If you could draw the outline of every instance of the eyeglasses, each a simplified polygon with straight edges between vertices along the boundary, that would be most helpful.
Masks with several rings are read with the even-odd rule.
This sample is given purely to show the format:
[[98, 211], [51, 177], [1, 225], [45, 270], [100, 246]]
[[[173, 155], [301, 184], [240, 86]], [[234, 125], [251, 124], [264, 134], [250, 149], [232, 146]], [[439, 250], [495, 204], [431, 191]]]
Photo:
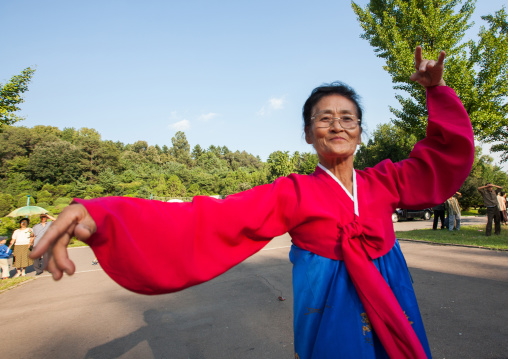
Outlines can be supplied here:
[[317, 128], [331, 128], [337, 120], [341, 127], [346, 130], [350, 130], [354, 129], [358, 126], [362, 119], [357, 119], [356, 115], [346, 114], [339, 117], [332, 117], [327, 114], [323, 114], [316, 116], [310, 118], [315, 123]]

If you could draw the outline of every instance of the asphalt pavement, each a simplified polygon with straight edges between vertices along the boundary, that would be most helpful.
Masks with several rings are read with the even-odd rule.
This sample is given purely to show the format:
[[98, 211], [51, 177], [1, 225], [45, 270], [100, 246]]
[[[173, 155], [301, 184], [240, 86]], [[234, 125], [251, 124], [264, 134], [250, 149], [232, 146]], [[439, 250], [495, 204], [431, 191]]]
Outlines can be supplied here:
[[[76, 261], [77, 273], [56, 283], [46, 273], [25, 284], [0, 294], [3, 305], [0, 309], [0, 317], [6, 328], [1, 353], [6, 358], [198, 358], [293, 358], [291, 265], [288, 259], [290, 237], [286, 235], [275, 239], [263, 250], [223, 275], [209, 282], [178, 293], [154, 296], [145, 296], [132, 293], [117, 285], [99, 267], [91, 264], [94, 255], [88, 247], [70, 249], [71, 258]], [[401, 246], [410, 269], [434, 358], [508, 358], [508, 307], [506, 303], [508, 295], [508, 253], [481, 249], [441, 246], [402, 241]]]

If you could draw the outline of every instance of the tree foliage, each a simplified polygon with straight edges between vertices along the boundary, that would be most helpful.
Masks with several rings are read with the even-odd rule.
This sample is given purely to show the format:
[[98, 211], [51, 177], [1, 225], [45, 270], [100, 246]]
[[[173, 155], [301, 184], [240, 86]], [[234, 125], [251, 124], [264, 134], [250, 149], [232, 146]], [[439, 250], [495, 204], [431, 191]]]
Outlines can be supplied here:
[[475, 0], [372, 0], [363, 8], [353, 2], [352, 7], [364, 31], [361, 37], [369, 41], [377, 56], [385, 60], [384, 69], [391, 75], [394, 88], [408, 95], [397, 94], [396, 98], [400, 104], [401, 109], [389, 108], [396, 118], [392, 121], [408, 133], [414, 133], [418, 140], [425, 136], [426, 120], [425, 89], [409, 80], [409, 76], [414, 70], [414, 50], [417, 45], [422, 45], [424, 58], [436, 59], [441, 49], [447, 52], [445, 82], [457, 92], [470, 116], [477, 138], [485, 142], [499, 142], [492, 150], [502, 152], [504, 160], [508, 159], [508, 109], [506, 104], [508, 89], [508, 25], [504, 8], [492, 15], [482, 16], [487, 25], [481, 27], [477, 42], [470, 40], [464, 41], [465, 32], [473, 25], [470, 19], [475, 9]]
[[139, 141], [129, 144], [102, 140], [100, 135], [96, 130], [88, 128], [66, 128], [62, 130], [48, 126], [36, 126], [32, 128], [12, 126], [6, 126], [0, 134], [0, 210], [4, 215], [12, 210], [30, 194], [33, 200], [42, 204], [53, 213], [59, 213], [73, 197], [88, 198], [114, 195], [131, 196], [145, 198], [156, 197], [178, 197], [200, 195], [232, 194], [268, 182], [265, 164], [258, 158], [243, 151], [232, 152], [225, 146], [211, 146], [207, 151], [196, 145], [191, 158], [189, 145], [183, 132], [179, 133], [172, 138], [171, 147], [166, 146], [150, 145], [145, 141]]
[[417, 141], [414, 135], [407, 135], [398, 127], [392, 124], [379, 124], [366, 145], [362, 143], [355, 156], [354, 163], [355, 168], [362, 169], [368, 167], [372, 167], [383, 160], [388, 159], [395, 162], [408, 158], [409, 154], [413, 148]]
[[20, 75], [13, 76], [9, 82], [5, 84], [0, 84], [0, 131], [4, 125], [10, 125], [23, 119], [14, 113], [20, 110], [19, 105], [24, 102], [22, 95], [24, 92], [28, 91], [28, 84], [32, 78], [33, 74], [35, 70], [28, 67], [22, 71]]

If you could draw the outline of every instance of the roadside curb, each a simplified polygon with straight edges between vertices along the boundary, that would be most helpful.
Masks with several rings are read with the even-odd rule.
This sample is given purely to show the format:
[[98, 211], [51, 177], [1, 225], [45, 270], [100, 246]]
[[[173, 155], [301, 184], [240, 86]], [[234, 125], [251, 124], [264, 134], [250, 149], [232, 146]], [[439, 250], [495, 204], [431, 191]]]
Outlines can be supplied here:
[[461, 244], [445, 243], [441, 243], [429, 241], [417, 240], [413, 239], [397, 238], [397, 240], [402, 241], [404, 241], [422, 243], [433, 245], [448, 246], [462, 247], [469, 248], [475, 248], [488, 250], [495, 251], [500, 251], [504, 252], [508, 251], [508, 249], [500, 249], [481, 246], [469, 245]]
[[[16, 288], [21, 286], [34, 280], [36, 280], [36, 277], [33, 277], [32, 279], [26, 280], [15, 285], [11, 287], [1, 290], [0, 291], [0, 295], [3, 294], [3, 293]], [[31, 275], [30, 277], [32, 277]]]

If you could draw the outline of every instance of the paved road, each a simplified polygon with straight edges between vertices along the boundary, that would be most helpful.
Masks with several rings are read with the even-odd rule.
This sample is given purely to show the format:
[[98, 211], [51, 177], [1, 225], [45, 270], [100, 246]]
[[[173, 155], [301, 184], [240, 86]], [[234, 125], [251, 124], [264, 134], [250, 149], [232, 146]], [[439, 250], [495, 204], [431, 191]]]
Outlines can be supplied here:
[[[288, 260], [290, 240], [287, 235], [276, 239], [262, 251], [217, 279], [179, 293], [156, 296], [143, 296], [128, 292], [111, 281], [100, 268], [90, 265], [94, 254], [87, 248], [71, 249], [71, 256], [76, 262], [79, 273], [58, 283], [46, 276], [41, 276], [27, 284], [0, 294], [3, 305], [0, 309], [0, 316], [5, 329], [1, 354], [7, 358], [210, 358], [293, 358], [291, 266]], [[508, 253], [470, 248], [438, 246], [403, 241], [401, 245], [411, 271], [434, 358], [508, 358], [508, 307], [505, 302], [508, 295]], [[279, 296], [285, 297], [286, 301], [278, 301]]]
[[[429, 220], [422, 220], [418, 219], [407, 221], [401, 221], [394, 224], [394, 231], [406, 231], [418, 229], [431, 229], [433, 225], [433, 217]], [[461, 220], [461, 225], [477, 225], [486, 224], [487, 220], [487, 216], [463, 216]]]

